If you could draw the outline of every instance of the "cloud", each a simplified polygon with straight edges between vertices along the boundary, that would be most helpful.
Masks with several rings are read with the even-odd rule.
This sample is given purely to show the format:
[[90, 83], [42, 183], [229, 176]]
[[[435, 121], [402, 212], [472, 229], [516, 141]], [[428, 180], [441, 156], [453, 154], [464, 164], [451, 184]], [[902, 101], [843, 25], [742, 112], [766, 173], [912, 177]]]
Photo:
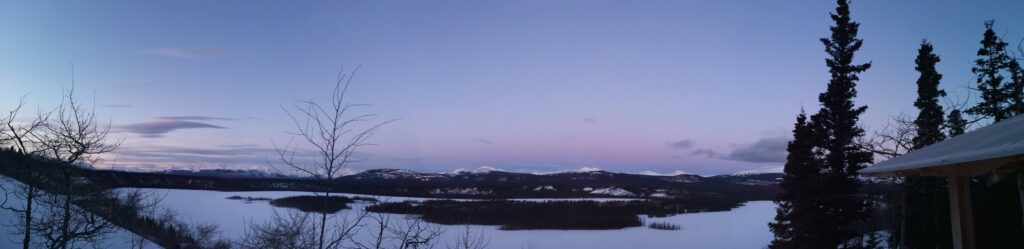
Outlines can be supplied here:
[[692, 155], [702, 156], [710, 158], [715, 157], [719, 154], [713, 150], [705, 148], [699, 148], [692, 151], [691, 154]]
[[786, 150], [789, 139], [785, 137], [777, 137], [775, 138], [764, 138], [750, 144], [741, 145], [725, 156], [726, 159], [749, 162], [760, 163], [779, 163], [784, 162], [788, 152]]
[[139, 123], [124, 125], [116, 127], [121, 131], [139, 134], [143, 137], [150, 138], [158, 138], [173, 131], [183, 129], [199, 129], [203, 128], [216, 129], [226, 129], [226, 127], [197, 121], [220, 120], [233, 120], [228, 118], [209, 117], [201, 116], [179, 116], [177, 117], [159, 117]]
[[480, 139], [476, 138], [478, 139], [473, 139], [473, 141], [489, 145], [491, 145], [495, 144], [495, 142], [490, 140]]
[[582, 120], [587, 123], [595, 123], [598, 121], [594, 118], [590, 117], [586, 117]]
[[217, 117], [203, 116], [165, 116], [161, 117], [157, 117], [156, 119], [177, 120], [188, 120], [195, 121], [199, 120], [204, 121], [213, 121], [211, 120], [220, 121], [226, 121], [237, 120], [234, 118]]
[[[195, 168], [245, 168], [249, 169], [258, 168], [266, 168], [269, 162], [277, 158], [277, 153], [275, 149], [253, 145], [234, 145], [205, 147], [143, 146], [125, 146], [113, 153], [115, 157], [112, 161], [118, 166], [126, 168], [132, 168], [158, 170], [176, 168], [180, 169]], [[304, 159], [312, 157], [312, 153], [301, 149], [297, 154], [297, 159]]]
[[667, 146], [674, 150], [678, 150], [687, 149], [691, 148], [694, 144], [695, 143], [691, 140], [687, 139], [683, 139], [683, 140], [668, 143]]
[[218, 55], [222, 53], [222, 51], [218, 49], [202, 48], [181, 48], [166, 47], [160, 48], [151, 49], [144, 52], [147, 54], [162, 56], [171, 58], [184, 59], [198, 59], [209, 58]]

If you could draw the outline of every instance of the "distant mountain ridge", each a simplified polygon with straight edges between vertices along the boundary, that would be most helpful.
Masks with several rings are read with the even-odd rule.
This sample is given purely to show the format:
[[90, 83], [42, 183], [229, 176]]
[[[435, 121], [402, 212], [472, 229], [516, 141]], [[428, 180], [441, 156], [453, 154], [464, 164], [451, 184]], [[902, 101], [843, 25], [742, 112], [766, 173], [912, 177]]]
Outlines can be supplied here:
[[246, 170], [220, 169], [185, 170], [177, 169], [173, 169], [171, 170], [166, 170], [155, 172], [158, 173], [171, 174], [176, 175], [199, 176], [212, 176], [232, 178], [299, 178], [294, 176], [290, 176], [278, 173], [274, 173], [261, 170], [256, 170], [252, 169]]
[[[676, 170], [670, 173], [660, 173], [648, 170], [642, 171], [637, 173], [613, 172], [591, 167], [585, 167], [575, 170], [571, 170], [548, 172], [514, 172], [488, 166], [482, 166], [476, 169], [470, 170], [460, 168], [448, 173], [439, 173], [419, 172], [407, 169], [389, 168], [383, 168], [358, 171], [346, 170], [340, 178], [347, 178], [366, 179], [370, 178], [391, 179], [408, 179], [413, 178], [424, 179], [466, 176], [499, 175], [513, 176], [534, 175], [542, 176], [547, 175], [574, 175], [580, 177], [606, 175], [629, 175], [695, 179], [728, 176], [768, 175], [781, 174], [781, 170], [767, 169], [745, 170], [726, 175], [701, 176], [680, 170]], [[306, 176], [296, 176], [262, 170], [250, 169], [239, 170], [233, 169], [205, 169], [195, 170], [172, 169], [168, 170], [158, 171], [154, 173], [160, 173], [180, 175], [211, 176], [242, 178], [317, 178]]]

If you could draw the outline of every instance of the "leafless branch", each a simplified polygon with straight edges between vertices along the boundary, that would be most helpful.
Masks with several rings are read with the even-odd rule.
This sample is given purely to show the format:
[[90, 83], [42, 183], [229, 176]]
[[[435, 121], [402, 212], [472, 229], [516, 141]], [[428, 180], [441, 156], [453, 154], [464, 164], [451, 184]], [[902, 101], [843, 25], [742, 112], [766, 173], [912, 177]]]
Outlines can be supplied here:
[[60, 160], [73, 165], [84, 166], [96, 164], [99, 160], [96, 156], [114, 151], [119, 147], [124, 139], [120, 139], [112, 142], [108, 142], [108, 135], [111, 127], [109, 121], [106, 126], [99, 126], [95, 111], [95, 107], [87, 108], [77, 98], [73, 80], [72, 84], [64, 89], [62, 101], [52, 113], [50, 121], [45, 124], [45, 132], [40, 133], [36, 139], [41, 145], [47, 156]]
[[448, 244], [446, 249], [484, 249], [488, 247], [491, 241], [486, 237], [485, 230], [482, 228], [475, 232], [472, 230], [470, 226], [464, 226], [463, 232], [459, 234], [454, 243], [455, 244]]
[[916, 135], [917, 130], [913, 118], [906, 114], [902, 113], [901, 114], [891, 117], [890, 121], [880, 130], [874, 131], [871, 137], [858, 142], [869, 151], [887, 158], [892, 158], [906, 153], [913, 149], [913, 139]]

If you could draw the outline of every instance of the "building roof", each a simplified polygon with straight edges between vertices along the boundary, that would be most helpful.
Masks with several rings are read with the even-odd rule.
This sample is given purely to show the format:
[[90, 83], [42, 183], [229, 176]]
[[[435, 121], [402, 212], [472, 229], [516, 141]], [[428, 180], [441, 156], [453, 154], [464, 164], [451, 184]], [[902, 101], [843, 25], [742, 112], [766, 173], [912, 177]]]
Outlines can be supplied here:
[[[977, 175], [1017, 162], [1024, 161], [1024, 115], [1020, 115], [986, 126], [946, 140], [876, 164], [859, 171], [864, 174], [878, 176], [899, 175]], [[1019, 167], [1020, 163], [1014, 166]]]

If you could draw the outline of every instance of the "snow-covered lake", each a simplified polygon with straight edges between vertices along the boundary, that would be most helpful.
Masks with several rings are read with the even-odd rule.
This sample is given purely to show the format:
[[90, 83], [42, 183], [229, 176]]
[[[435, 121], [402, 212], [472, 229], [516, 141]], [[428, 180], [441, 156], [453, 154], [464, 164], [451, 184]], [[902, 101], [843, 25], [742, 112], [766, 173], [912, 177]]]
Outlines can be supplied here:
[[[496, 226], [468, 226], [475, 232], [483, 231], [490, 241], [489, 248], [501, 249], [542, 248], [706, 248], [710, 249], [755, 248], [764, 248], [773, 237], [766, 224], [774, 217], [775, 205], [769, 201], [753, 201], [731, 211], [684, 214], [660, 218], [643, 218], [648, 222], [668, 222], [682, 226], [681, 230], [670, 231], [639, 227], [614, 230], [520, 230], [512, 231], [498, 230]], [[210, 223], [218, 225], [224, 238], [235, 239], [242, 237], [249, 223], [263, 223], [276, 212], [287, 212], [291, 209], [273, 207], [266, 201], [245, 202], [226, 198], [232, 196], [277, 198], [298, 195], [306, 195], [310, 193], [277, 191], [269, 192], [227, 192], [192, 190], [148, 190], [165, 197], [160, 205], [179, 214], [178, 219], [191, 224]], [[438, 247], [443, 248], [445, 244], [453, 242], [458, 234], [467, 226], [454, 226], [441, 226], [446, 232], [442, 236]], [[4, 226], [0, 230], [7, 239], [0, 239], [0, 248], [14, 248], [19, 237], [10, 234], [10, 228]], [[120, 231], [106, 242], [114, 248], [124, 247], [131, 236]], [[0, 222], [6, 223], [15, 217], [10, 211], [0, 209]], [[420, 200], [424, 198], [388, 197], [377, 197], [387, 201]], [[346, 215], [354, 214], [350, 209], [341, 211]], [[359, 208], [364, 204], [355, 203], [352, 207]]]
[[[470, 226], [475, 231], [482, 229], [490, 240], [490, 248], [500, 249], [543, 248], [688, 248], [726, 249], [730, 248], [763, 248], [773, 239], [767, 225], [775, 215], [775, 205], [769, 201], [753, 201], [731, 211], [684, 214], [661, 218], [645, 218], [647, 222], [666, 222], [681, 225], [683, 229], [673, 231], [657, 230], [645, 227], [638, 227], [615, 230], [520, 230], [512, 231], [498, 230], [496, 226]], [[265, 202], [258, 201], [249, 203], [237, 200], [229, 200], [225, 198], [236, 195], [241, 196], [278, 198], [309, 193], [293, 192], [226, 192], [187, 190], [154, 190], [166, 195], [162, 205], [178, 212], [185, 221], [200, 222], [210, 222], [220, 226], [225, 236], [236, 238], [242, 235], [249, 222], [261, 222], [271, 216], [276, 208], [281, 213], [287, 209], [274, 207]], [[447, 232], [442, 239], [442, 249], [445, 241], [453, 240], [457, 232], [463, 231], [464, 226], [443, 226]], [[423, 198], [390, 197], [377, 198], [398, 201], [411, 199], [422, 200]], [[353, 206], [359, 208], [359, 204]]]

